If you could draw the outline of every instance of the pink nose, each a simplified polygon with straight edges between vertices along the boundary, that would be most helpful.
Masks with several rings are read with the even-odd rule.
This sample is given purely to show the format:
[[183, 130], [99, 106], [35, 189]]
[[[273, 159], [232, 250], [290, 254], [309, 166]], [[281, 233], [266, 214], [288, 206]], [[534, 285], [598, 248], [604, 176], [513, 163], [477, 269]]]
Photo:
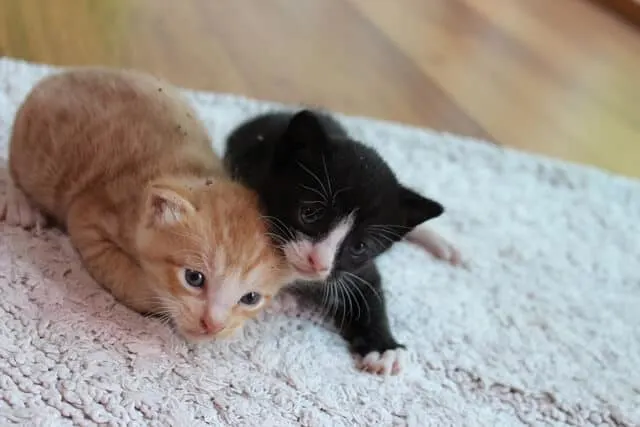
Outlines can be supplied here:
[[311, 252], [308, 256], [308, 262], [310, 266], [314, 271], [319, 273], [321, 272], [325, 272], [329, 270], [329, 266], [325, 263], [322, 262], [322, 261], [316, 252]]
[[204, 315], [201, 319], [201, 326], [204, 331], [208, 334], [212, 335], [217, 333], [224, 329], [224, 324], [217, 322], [213, 321], [210, 316]]

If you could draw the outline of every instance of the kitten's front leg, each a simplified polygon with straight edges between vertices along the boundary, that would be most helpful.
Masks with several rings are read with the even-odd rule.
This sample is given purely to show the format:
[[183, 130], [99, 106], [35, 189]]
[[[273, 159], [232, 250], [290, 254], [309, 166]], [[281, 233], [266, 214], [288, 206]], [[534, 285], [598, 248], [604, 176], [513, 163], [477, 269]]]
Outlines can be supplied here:
[[45, 216], [37, 209], [23, 192], [9, 179], [6, 196], [0, 196], [0, 221], [4, 221], [11, 226], [18, 226], [27, 229], [35, 228], [36, 232], [45, 227], [47, 222]]
[[342, 273], [342, 277], [338, 279], [347, 290], [343, 292], [340, 302], [342, 306], [333, 311], [335, 324], [340, 330], [341, 335], [347, 340], [352, 351], [357, 355], [359, 367], [368, 372], [385, 375], [390, 374], [398, 374], [402, 368], [405, 346], [397, 342], [390, 331], [384, 294], [381, 284], [381, 278], [376, 266], [372, 264], [356, 274], [352, 273]]
[[78, 251], [85, 267], [92, 277], [101, 285], [112, 293], [117, 300], [135, 311], [145, 314], [151, 314], [157, 310], [154, 294], [148, 286], [148, 278], [140, 266], [116, 244], [112, 241], [102, 227], [89, 220], [96, 213], [80, 209], [72, 209], [69, 215], [67, 228], [71, 241]]
[[421, 247], [436, 257], [452, 264], [453, 265], [459, 265], [463, 264], [462, 256], [458, 248], [453, 244], [444, 238], [429, 227], [423, 225], [415, 228], [406, 235], [404, 239]]

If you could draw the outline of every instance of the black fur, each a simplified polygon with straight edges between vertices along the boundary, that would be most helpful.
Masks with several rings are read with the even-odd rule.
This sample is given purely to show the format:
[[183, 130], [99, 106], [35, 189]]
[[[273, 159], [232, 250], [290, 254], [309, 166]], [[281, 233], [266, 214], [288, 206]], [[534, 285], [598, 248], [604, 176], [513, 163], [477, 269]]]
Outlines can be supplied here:
[[[374, 351], [382, 352], [404, 346], [396, 341], [389, 328], [380, 275], [373, 261], [418, 224], [442, 214], [443, 208], [439, 203], [424, 197], [400, 184], [386, 162], [371, 148], [350, 138], [345, 129], [334, 119], [325, 113], [303, 110], [296, 113], [281, 112], [265, 114], [241, 124], [228, 138], [224, 164], [235, 178], [258, 192], [267, 215], [272, 219], [272, 230], [278, 243], [291, 239], [291, 231], [302, 232], [313, 240], [321, 240], [339, 220], [355, 211], [355, 223], [336, 254], [333, 272], [326, 282], [309, 282], [292, 284], [291, 290], [304, 302], [319, 306], [324, 303], [340, 332], [350, 345], [352, 351], [362, 356]], [[302, 206], [317, 206], [324, 193], [328, 194], [329, 203], [322, 203], [324, 213], [311, 225], [300, 220]], [[327, 292], [330, 287], [343, 288], [341, 292]]]

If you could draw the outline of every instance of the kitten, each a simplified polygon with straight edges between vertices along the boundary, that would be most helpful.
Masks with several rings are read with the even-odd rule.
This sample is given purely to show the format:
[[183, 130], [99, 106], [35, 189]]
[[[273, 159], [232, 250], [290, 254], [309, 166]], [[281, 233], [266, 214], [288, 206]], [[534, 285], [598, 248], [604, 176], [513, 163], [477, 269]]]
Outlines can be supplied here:
[[176, 90], [166, 83], [142, 73], [101, 68], [79, 68], [45, 78], [34, 87], [17, 112], [9, 146], [9, 195], [0, 204], [0, 220], [23, 228], [43, 227], [49, 218], [65, 229], [90, 274], [124, 304], [136, 312], [160, 315], [172, 322], [180, 334], [190, 342], [227, 337], [258, 313], [291, 277], [290, 271], [267, 236], [267, 227], [260, 214], [257, 195], [229, 178], [213, 150], [207, 131], [192, 109]]
[[460, 256], [455, 248], [431, 230], [414, 227], [443, 213], [443, 207], [437, 202], [424, 197], [399, 183], [391, 169], [376, 151], [350, 138], [344, 128], [329, 115], [307, 110], [296, 113], [277, 112], [265, 114], [242, 123], [228, 137], [225, 164], [234, 178], [257, 191], [271, 223], [271, 236], [281, 247], [284, 256], [297, 272], [299, 279], [287, 289], [303, 305], [326, 307], [339, 331], [359, 358], [361, 369], [377, 373], [397, 373], [400, 369], [403, 345], [397, 342], [389, 328], [380, 274], [373, 261], [396, 242], [406, 237], [439, 256], [456, 263]]

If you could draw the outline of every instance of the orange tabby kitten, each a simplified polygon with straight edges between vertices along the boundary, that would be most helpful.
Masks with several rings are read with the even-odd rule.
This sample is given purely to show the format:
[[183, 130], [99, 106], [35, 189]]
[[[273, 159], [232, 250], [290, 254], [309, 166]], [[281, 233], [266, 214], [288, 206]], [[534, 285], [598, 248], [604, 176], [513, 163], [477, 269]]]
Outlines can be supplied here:
[[11, 180], [8, 197], [0, 205], [0, 220], [26, 228], [43, 226], [48, 217], [66, 228], [88, 271], [120, 301], [138, 312], [169, 316], [180, 333], [190, 341], [227, 336], [260, 310], [282, 286], [291, 280], [289, 271], [268, 240], [255, 193], [229, 180], [212, 148], [207, 131], [177, 90], [151, 76], [137, 72], [95, 68], [81, 68], [44, 78], [30, 93], [17, 113], [10, 142], [9, 165]]

